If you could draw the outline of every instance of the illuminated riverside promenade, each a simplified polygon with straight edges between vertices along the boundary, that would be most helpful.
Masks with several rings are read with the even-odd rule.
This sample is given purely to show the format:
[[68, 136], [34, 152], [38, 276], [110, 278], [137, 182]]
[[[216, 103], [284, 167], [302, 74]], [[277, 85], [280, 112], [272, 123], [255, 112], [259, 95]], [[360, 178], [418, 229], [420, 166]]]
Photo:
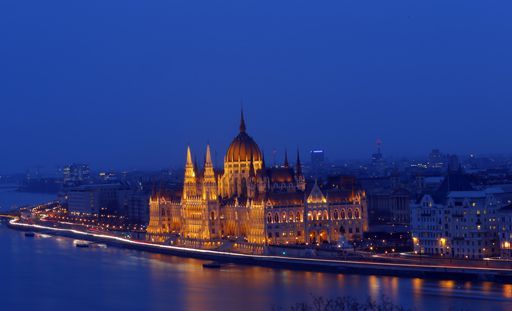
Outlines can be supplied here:
[[277, 305], [289, 305], [296, 302], [307, 300], [310, 294], [330, 297], [347, 295], [361, 299], [376, 298], [383, 294], [408, 308], [413, 307], [417, 310], [460, 310], [462, 306], [471, 306], [462, 310], [511, 310], [512, 285], [490, 282], [468, 281], [434, 280], [380, 276], [297, 271], [242, 265], [227, 265], [218, 270], [203, 269], [202, 265], [205, 261], [114, 247], [103, 249], [92, 248], [82, 249], [74, 247], [72, 239], [55, 236], [47, 238], [26, 238], [22, 231], [10, 230], [0, 225], [0, 262], [4, 268], [0, 288], [3, 306], [7, 310], [72, 310], [171, 310], [175, 309], [192, 310], [222, 309], [229, 310], [270, 310]]
[[251, 255], [238, 253], [199, 249], [165, 245], [133, 240], [111, 235], [85, 232], [79, 230], [58, 228], [34, 224], [21, 223], [17, 220], [10, 220], [10, 225], [15, 228], [30, 230], [36, 230], [95, 241], [141, 250], [204, 259], [210, 259], [228, 262], [295, 269], [316, 270], [349, 273], [395, 275], [413, 277], [426, 277], [457, 278], [500, 281], [510, 283], [512, 279], [512, 270], [507, 268], [473, 267], [463, 267], [450, 265], [432, 264], [417, 264], [340, 260], [336, 260], [283, 256]]

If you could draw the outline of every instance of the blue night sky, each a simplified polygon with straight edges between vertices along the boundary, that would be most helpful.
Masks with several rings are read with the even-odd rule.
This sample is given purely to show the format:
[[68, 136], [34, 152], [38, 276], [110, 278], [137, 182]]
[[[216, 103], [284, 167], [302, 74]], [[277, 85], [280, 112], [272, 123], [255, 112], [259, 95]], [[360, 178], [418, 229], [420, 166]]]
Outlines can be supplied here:
[[511, 153], [512, 105], [512, 3], [508, 1], [410, 1], [355, 0], [319, 1], [199, 1], [189, 0], [143, 1], [123, 0], [79, 1], [1, 0], [0, 6], [0, 173], [17, 172], [36, 165], [52, 167], [76, 161], [89, 163], [94, 168], [156, 168], [182, 165], [188, 142], [200, 159], [206, 143], [210, 142], [220, 161], [230, 141], [237, 133], [240, 103], [243, 98], [248, 130], [269, 157], [273, 148], [294, 150], [299, 145], [304, 156], [313, 147], [325, 148], [330, 159], [367, 158], [375, 149], [375, 139], [381, 137], [385, 155], [423, 155], [436, 147], [451, 153]]

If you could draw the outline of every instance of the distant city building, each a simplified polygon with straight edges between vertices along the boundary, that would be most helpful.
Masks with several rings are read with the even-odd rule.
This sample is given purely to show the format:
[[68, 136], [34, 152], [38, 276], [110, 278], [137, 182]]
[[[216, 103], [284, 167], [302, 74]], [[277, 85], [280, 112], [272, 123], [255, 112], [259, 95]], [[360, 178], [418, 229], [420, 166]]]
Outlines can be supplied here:
[[378, 165], [382, 160], [383, 162], [383, 156], [381, 151], [382, 141], [379, 139], [377, 139], [376, 144], [377, 149], [376, 153], [372, 154], [371, 161], [373, 165]]
[[366, 192], [367, 196], [369, 229], [371, 233], [380, 232], [407, 232], [410, 221], [410, 201], [414, 196], [406, 187], [407, 179], [403, 180], [399, 170], [396, 167], [389, 176], [368, 177], [359, 179], [361, 186]]
[[501, 257], [507, 259], [512, 259], [512, 204], [509, 204], [498, 210], [499, 227], [499, 234], [501, 253]]
[[441, 153], [439, 149], [433, 149], [429, 155], [428, 157], [428, 161], [427, 166], [430, 168], [444, 168], [446, 164], [446, 157], [445, 155]]
[[490, 257], [496, 257], [500, 255], [500, 246], [498, 237], [499, 223], [498, 211], [501, 207], [502, 196], [511, 194], [497, 188], [490, 188], [483, 191], [451, 191], [444, 202], [436, 202], [432, 196], [426, 195], [417, 203], [412, 205], [412, 230], [415, 252], [425, 254], [439, 256], [446, 256], [454, 258], [479, 259]]
[[70, 189], [67, 196], [68, 198], [68, 210], [72, 213], [82, 213], [90, 215], [114, 215], [125, 214], [128, 203], [128, 196], [131, 190], [126, 185], [120, 184], [90, 184], [86, 185], [83, 185]]
[[63, 180], [64, 186], [77, 186], [82, 184], [89, 183], [91, 180], [89, 166], [86, 164], [71, 164], [63, 168]]
[[127, 208], [126, 215], [129, 222], [133, 224], [148, 225], [149, 221], [149, 201], [150, 195], [140, 192], [134, 192], [129, 194], [127, 200]]
[[117, 182], [120, 180], [118, 174], [118, 173], [109, 171], [111, 172], [100, 172], [98, 176], [99, 176], [99, 180], [102, 182], [112, 183], [113, 182]]
[[450, 155], [449, 157], [448, 155], [448, 170], [451, 171], [457, 171], [461, 169], [462, 167], [459, 159], [458, 156], [454, 155]]
[[510, 204], [512, 197], [512, 188], [508, 185], [501, 185], [489, 186], [477, 189], [471, 184], [470, 176], [464, 172], [459, 161], [456, 156], [449, 156], [448, 169], [442, 182], [435, 191], [424, 192], [415, 203], [411, 204], [411, 228], [414, 244], [414, 249], [416, 253], [437, 256], [448, 256], [452, 258], [478, 259], [500, 256], [501, 248], [508, 245], [509, 236], [507, 232], [510, 228], [506, 211], [503, 207]]
[[368, 194], [368, 205], [370, 229], [374, 226], [382, 227], [383, 225], [394, 226], [402, 226], [406, 227], [410, 225], [410, 194], [408, 190], [403, 188], [395, 188]]
[[313, 177], [317, 178], [322, 175], [325, 167], [325, 155], [324, 150], [320, 149], [313, 149], [315, 150], [311, 150], [310, 154], [311, 168], [311, 172], [310, 172]]
[[387, 165], [385, 160], [384, 159], [381, 149], [382, 145], [382, 142], [379, 138], [376, 142], [376, 148], [377, 148], [376, 152], [372, 154], [371, 159], [369, 170], [370, 176], [386, 176], [387, 174]]

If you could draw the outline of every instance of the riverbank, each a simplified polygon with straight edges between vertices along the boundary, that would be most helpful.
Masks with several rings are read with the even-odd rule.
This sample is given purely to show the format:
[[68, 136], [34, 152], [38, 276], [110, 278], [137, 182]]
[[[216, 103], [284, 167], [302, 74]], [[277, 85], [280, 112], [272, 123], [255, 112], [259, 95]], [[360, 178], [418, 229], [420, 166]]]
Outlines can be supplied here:
[[386, 275], [408, 277], [451, 279], [463, 279], [502, 282], [507, 283], [512, 281], [512, 269], [474, 267], [458, 267], [442, 265], [389, 263], [342, 260], [319, 259], [313, 258], [303, 258], [284, 256], [252, 255], [237, 253], [198, 249], [150, 243], [143, 241], [132, 240], [110, 235], [93, 233], [70, 229], [57, 228], [33, 224], [22, 223], [17, 220], [12, 220], [8, 222], [10, 228], [27, 231], [33, 231], [102, 243], [113, 246], [176, 256], [218, 261], [226, 263], [231, 263], [279, 268], [330, 272], [348, 274], [359, 274]]

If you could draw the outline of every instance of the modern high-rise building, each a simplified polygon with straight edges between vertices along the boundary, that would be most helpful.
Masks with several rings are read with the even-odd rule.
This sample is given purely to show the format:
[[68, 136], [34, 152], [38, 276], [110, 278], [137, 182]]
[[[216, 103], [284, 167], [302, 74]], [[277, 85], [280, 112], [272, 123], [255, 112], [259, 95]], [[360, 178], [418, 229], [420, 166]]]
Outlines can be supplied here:
[[311, 168], [311, 175], [316, 178], [317, 178], [322, 175], [325, 168], [325, 154], [324, 150], [320, 149], [313, 149], [315, 150], [311, 150], [310, 154]]
[[76, 186], [90, 182], [90, 172], [88, 164], [79, 164], [73, 163], [75, 164], [68, 165], [63, 168], [63, 180], [64, 186]]

